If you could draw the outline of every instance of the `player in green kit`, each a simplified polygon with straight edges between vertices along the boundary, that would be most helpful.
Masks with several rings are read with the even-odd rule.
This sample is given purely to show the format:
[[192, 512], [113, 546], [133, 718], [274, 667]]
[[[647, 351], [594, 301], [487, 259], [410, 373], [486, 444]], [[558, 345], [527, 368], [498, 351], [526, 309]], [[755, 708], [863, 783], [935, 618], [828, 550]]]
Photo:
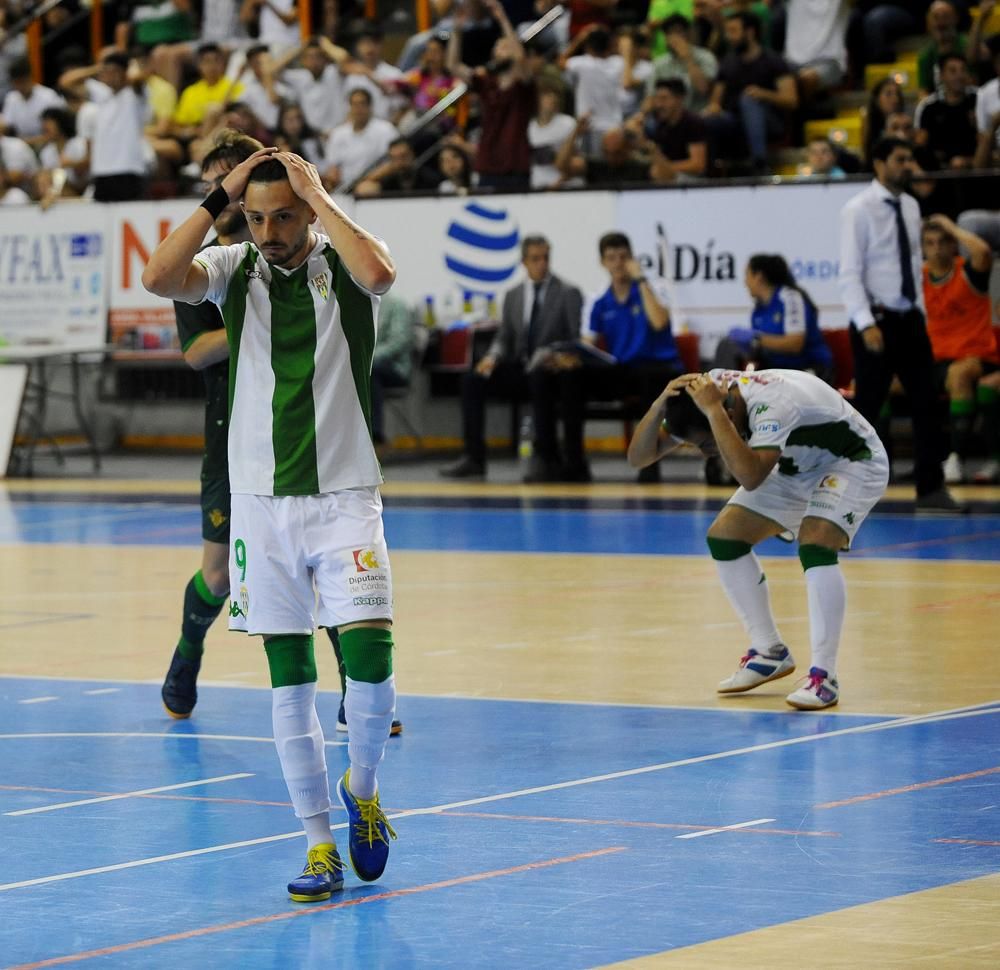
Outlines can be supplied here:
[[[207, 302], [196, 305], [175, 301], [175, 318], [186, 363], [203, 374], [206, 387], [206, 403], [204, 429], [205, 447], [201, 475], [201, 494], [203, 547], [202, 564], [185, 589], [181, 634], [161, 691], [164, 706], [171, 718], [189, 718], [197, 702], [197, 682], [207, 631], [229, 599], [229, 568], [230, 498], [227, 449], [228, 427], [229, 349], [223, 320], [218, 306]], [[202, 163], [203, 180], [209, 192], [218, 189], [225, 175], [264, 146], [254, 138], [228, 129], [222, 132]], [[217, 237], [209, 245], [225, 246], [251, 240], [246, 218], [238, 202], [232, 202], [212, 224]], [[340, 670], [342, 699], [337, 729], [346, 731], [343, 702], [346, 691], [346, 672], [336, 629], [328, 629]], [[394, 736], [403, 732], [401, 721], [393, 719], [391, 731]]]
[[[393, 831], [381, 807], [376, 774], [389, 736], [396, 696], [392, 665], [392, 581], [381, 516], [381, 474], [372, 439], [370, 378], [380, 296], [395, 280], [395, 266], [385, 245], [350, 219], [323, 188], [316, 168], [297, 155], [265, 148], [234, 168], [201, 206], [156, 248], [142, 276], [148, 291], [197, 305], [206, 299], [220, 308], [229, 340], [229, 477], [232, 505], [229, 608], [230, 628], [263, 637], [271, 678], [273, 731], [284, 778], [309, 843], [305, 870], [287, 886], [296, 901], [322, 901], [343, 887], [342, 863], [330, 829], [330, 789], [323, 732], [315, 707], [317, 680], [312, 638], [317, 625], [337, 629], [346, 673], [345, 707], [350, 765], [336, 789], [348, 815], [350, 862], [361, 880], [375, 880], [384, 872]], [[200, 250], [201, 240], [219, 214], [240, 198], [253, 241]]]

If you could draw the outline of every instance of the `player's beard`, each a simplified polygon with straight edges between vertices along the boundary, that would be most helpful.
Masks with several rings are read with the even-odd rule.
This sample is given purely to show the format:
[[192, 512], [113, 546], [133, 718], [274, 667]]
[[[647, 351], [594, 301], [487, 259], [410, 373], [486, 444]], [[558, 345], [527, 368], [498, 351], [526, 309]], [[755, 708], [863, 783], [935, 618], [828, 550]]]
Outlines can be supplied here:
[[282, 243], [275, 243], [280, 247], [271, 253], [267, 251], [270, 241], [266, 240], [257, 245], [265, 259], [270, 265], [274, 265], [284, 269], [295, 269], [300, 261], [299, 255], [308, 244], [310, 230], [307, 224], [302, 235], [289, 246]]

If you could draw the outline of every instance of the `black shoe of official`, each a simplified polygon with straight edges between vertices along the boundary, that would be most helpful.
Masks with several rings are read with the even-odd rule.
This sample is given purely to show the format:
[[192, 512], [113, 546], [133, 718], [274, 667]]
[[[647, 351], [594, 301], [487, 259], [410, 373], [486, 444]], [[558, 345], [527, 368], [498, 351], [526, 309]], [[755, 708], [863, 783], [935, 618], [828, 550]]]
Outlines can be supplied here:
[[588, 483], [592, 481], [591, 469], [586, 461], [579, 461], [581, 462], [568, 463], [563, 466], [560, 472], [560, 481], [567, 483]]
[[522, 481], [527, 484], [548, 483], [563, 481], [561, 465], [556, 461], [536, 457], [532, 459], [529, 469], [523, 476]]
[[924, 495], [918, 495], [915, 504], [916, 513], [943, 515], [955, 515], [966, 514], [970, 511], [968, 506], [957, 502], [946, 488], [942, 487]]
[[162, 701], [167, 712], [174, 719], [184, 719], [189, 718], [197, 702], [196, 682], [200, 669], [201, 660], [192, 661], [184, 658], [176, 648], [171, 663], [161, 690]]
[[642, 484], [655, 483], [659, 483], [661, 479], [660, 467], [658, 461], [641, 469], [638, 474], [637, 478], [637, 482]]
[[456, 461], [440, 469], [439, 473], [442, 477], [459, 479], [484, 478], [486, 473], [485, 464], [466, 455]]

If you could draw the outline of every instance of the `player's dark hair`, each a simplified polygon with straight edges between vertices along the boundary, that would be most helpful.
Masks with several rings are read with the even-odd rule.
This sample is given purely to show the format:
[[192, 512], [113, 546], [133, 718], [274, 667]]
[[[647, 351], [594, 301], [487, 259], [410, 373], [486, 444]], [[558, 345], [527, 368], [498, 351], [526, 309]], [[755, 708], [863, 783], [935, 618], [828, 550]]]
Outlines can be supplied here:
[[784, 257], [779, 254], [758, 253], [751, 256], [748, 262], [748, 269], [752, 272], [761, 274], [768, 285], [776, 289], [784, 287], [798, 291], [809, 308], [815, 313], [817, 312], [815, 304], [810, 296], [796, 281]]
[[272, 183], [288, 180], [288, 173], [283, 164], [278, 159], [268, 159], [255, 166], [249, 176], [248, 183]]
[[625, 248], [631, 256], [632, 250], [631, 244], [628, 236], [621, 232], [617, 231], [612, 231], [601, 236], [599, 240], [599, 254], [602, 259], [608, 249], [612, 249]]
[[202, 161], [202, 172], [206, 172], [212, 165], [219, 164], [230, 170], [264, 147], [259, 141], [247, 135], [232, 129], [223, 129], [216, 137], [213, 148], [207, 153]]
[[198, 47], [196, 51], [196, 57], [199, 58], [206, 54], [214, 54], [223, 55], [223, 51], [219, 44], [212, 42], [206, 42]]
[[348, 99], [348, 104], [355, 95], [362, 95], [365, 99], [367, 104], [371, 106], [373, 101], [372, 96], [369, 90], [365, 88], [355, 88], [349, 92]]
[[680, 394], [667, 398], [665, 409], [665, 417], [667, 429], [671, 434], [678, 438], [689, 440], [694, 432], [710, 432], [710, 425], [707, 417], [697, 406], [686, 390], [682, 390]]
[[885, 162], [896, 149], [901, 148], [908, 150], [912, 150], [911, 144], [904, 139], [887, 136], [879, 139], [875, 144], [872, 150], [872, 159]]

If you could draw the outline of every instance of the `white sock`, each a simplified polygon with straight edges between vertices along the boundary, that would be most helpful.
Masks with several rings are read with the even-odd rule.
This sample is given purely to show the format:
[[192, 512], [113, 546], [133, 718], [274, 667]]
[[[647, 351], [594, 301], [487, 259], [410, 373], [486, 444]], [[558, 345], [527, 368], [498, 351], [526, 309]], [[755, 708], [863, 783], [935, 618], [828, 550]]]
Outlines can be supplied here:
[[825, 670], [831, 678], [836, 677], [836, 663], [846, 606], [846, 583], [839, 564], [811, 567], [805, 571], [810, 622], [812, 666]]
[[323, 812], [313, 816], [304, 818], [302, 822], [307, 838], [308, 848], [311, 849], [320, 844], [335, 844], [330, 825], [330, 812]]
[[317, 683], [272, 688], [273, 732], [284, 778], [297, 816], [302, 819], [308, 819], [329, 811], [331, 806], [324, 737], [315, 706]]
[[395, 709], [396, 694], [394, 676], [390, 675], [386, 681], [376, 684], [346, 678], [345, 711], [348, 728], [348, 753], [351, 764], [350, 787], [353, 794], [362, 799], [371, 799], [377, 791], [376, 770], [383, 757]]
[[758, 558], [751, 552], [734, 560], [716, 560], [716, 565], [723, 588], [730, 602], [749, 635], [752, 648], [765, 655], [781, 645], [782, 641], [772, 614], [768, 586]]

